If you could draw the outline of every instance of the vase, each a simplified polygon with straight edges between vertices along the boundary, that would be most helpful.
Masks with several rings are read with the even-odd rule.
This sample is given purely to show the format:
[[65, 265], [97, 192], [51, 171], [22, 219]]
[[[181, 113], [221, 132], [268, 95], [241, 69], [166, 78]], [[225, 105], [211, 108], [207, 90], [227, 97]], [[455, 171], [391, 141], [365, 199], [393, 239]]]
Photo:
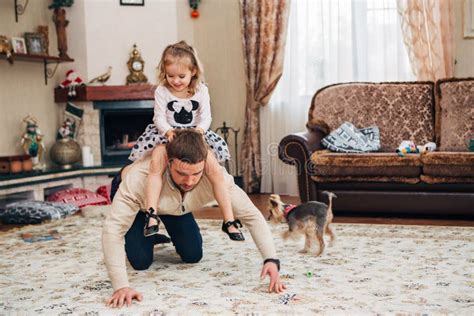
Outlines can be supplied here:
[[79, 144], [75, 140], [68, 138], [64, 138], [56, 141], [52, 147], [50, 151], [50, 157], [53, 162], [57, 164], [60, 168], [64, 169], [68, 169], [72, 168], [73, 164], [79, 162], [81, 157], [81, 149]]
[[66, 13], [65, 9], [61, 8], [55, 8], [53, 15], [53, 20], [55, 24], [57, 34], [58, 48], [60, 58], [71, 59], [67, 54], [68, 47], [67, 42], [66, 28], [70, 22], [66, 18]]

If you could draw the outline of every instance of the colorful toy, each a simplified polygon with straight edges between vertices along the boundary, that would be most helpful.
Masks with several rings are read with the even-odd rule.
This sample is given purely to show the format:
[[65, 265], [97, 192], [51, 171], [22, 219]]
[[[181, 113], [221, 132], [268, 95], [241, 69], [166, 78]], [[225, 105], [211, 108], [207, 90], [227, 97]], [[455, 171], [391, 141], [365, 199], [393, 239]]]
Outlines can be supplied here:
[[433, 142], [429, 142], [422, 146], [418, 146], [412, 141], [403, 140], [399, 146], [396, 151], [399, 156], [403, 157], [407, 154], [414, 153], [422, 153], [436, 150], [436, 144]]

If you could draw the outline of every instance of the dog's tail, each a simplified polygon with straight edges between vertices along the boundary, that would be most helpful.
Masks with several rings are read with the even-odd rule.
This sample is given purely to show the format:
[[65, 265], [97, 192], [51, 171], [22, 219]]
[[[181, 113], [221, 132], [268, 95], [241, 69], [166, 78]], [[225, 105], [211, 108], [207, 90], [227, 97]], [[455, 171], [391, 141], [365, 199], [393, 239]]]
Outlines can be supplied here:
[[329, 202], [328, 205], [328, 209], [331, 210], [332, 210], [332, 200], [333, 198], [337, 198], [337, 196], [333, 193], [328, 191], [324, 191], [321, 193], [328, 195]]

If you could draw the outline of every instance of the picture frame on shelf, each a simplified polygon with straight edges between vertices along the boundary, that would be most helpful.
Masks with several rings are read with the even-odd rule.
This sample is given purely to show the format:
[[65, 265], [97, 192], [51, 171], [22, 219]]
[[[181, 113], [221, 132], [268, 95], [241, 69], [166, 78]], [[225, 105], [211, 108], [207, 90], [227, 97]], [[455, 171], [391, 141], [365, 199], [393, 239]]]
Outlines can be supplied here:
[[46, 55], [47, 53], [46, 45], [46, 41], [45, 37], [43, 33], [25, 33], [25, 36], [26, 46], [28, 54], [37, 55]]
[[474, 0], [464, 0], [463, 17], [464, 34], [463, 34], [465, 39], [474, 39]]
[[25, 41], [25, 39], [20, 37], [12, 37], [11, 40], [13, 51], [14, 53], [21, 54], [27, 54], [27, 49]]
[[120, 5], [125, 6], [144, 6], [144, 4], [145, 0], [120, 0]]

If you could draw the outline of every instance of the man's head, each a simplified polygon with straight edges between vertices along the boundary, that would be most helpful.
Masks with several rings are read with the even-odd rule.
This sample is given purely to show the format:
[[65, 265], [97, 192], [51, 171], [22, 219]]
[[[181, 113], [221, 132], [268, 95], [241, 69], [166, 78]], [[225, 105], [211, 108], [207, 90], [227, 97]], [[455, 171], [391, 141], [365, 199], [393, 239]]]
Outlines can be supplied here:
[[201, 134], [193, 130], [187, 129], [177, 131], [173, 140], [166, 145], [166, 147], [169, 163], [170, 175], [175, 184], [183, 191], [190, 191], [198, 184], [202, 177], [204, 171], [208, 150], [207, 144]]

